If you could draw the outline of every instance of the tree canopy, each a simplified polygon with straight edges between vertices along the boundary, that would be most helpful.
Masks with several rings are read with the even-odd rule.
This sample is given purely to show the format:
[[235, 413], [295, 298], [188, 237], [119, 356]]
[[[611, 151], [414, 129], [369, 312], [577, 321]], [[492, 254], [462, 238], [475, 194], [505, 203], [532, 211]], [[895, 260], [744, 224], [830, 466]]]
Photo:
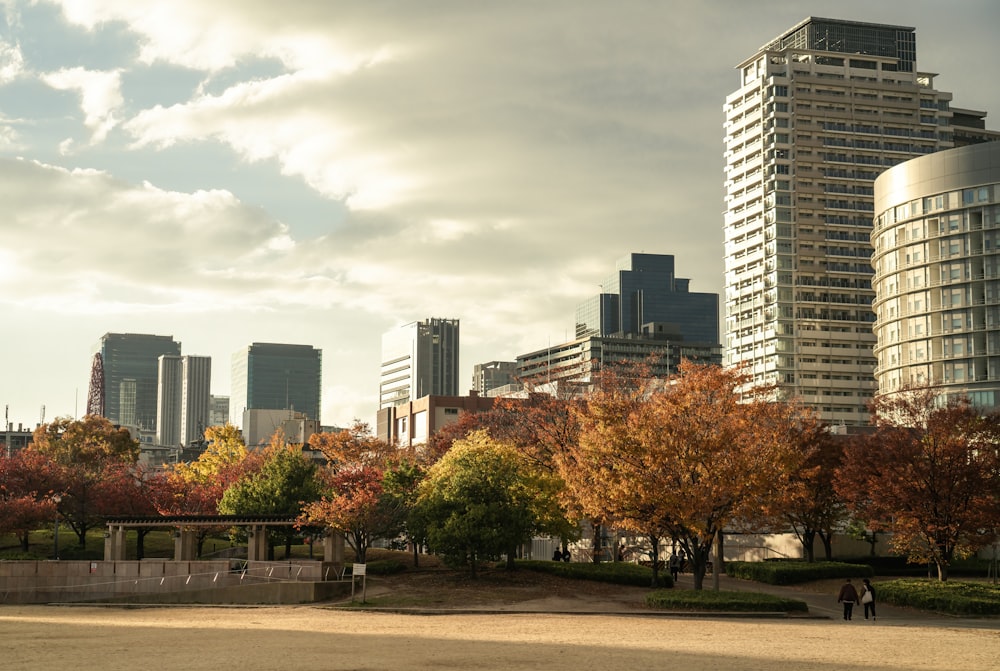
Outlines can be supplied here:
[[837, 479], [837, 490], [857, 516], [871, 527], [891, 531], [891, 547], [915, 562], [932, 562], [938, 567], [939, 580], [946, 580], [948, 569], [954, 558], [969, 555], [992, 540], [1000, 526], [1000, 415], [975, 408], [966, 398], [943, 398], [935, 388], [922, 388], [879, 397], [871, 404], [876, 432], [857, 438], [847, 449]]

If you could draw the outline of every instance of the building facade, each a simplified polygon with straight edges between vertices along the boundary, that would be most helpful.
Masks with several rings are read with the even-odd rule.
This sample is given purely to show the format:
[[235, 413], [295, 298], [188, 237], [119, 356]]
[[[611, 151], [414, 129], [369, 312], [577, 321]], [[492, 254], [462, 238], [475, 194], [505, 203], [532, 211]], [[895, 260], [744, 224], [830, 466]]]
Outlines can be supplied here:
[[517, 377], [517, 361], [493, 361], [488, 363], [474, 364], [471, 390], [476, 392], [481, 396], [487, 396], [492, 390], [516, 383]]
[[[590, 337], [582, 338], [517, 356], [517, 377], [522, 383], [518, 386], [570, 396], [588, 391], [602, 366], [647, 363], [655, 356], [655, 361], [650, 372], [656, 377], [664, 377], [677, 373], [680, 362], [685, 359], [701, 364], [722, 365], [722, 350], [720, 344], [689, 343], [680, 338], [677, 333], [668, 330], [624, 337]], [[659, 325], [646, 325], [653, 328]]]
[[426, 444], [431, 435], [447, 425], [457, 422], [463, 414], [474, 412], [482, 412], [493, 408], [494, 399], [481, 397], [473, 391], [469, 396], [447, 396], [429, 395], [398, 405], [379, 410], [377, 417], [377, 432], [378, 438], [401, 448], [407, 448]]
[[211, 358], [203, 356], [192, 356], [162, 355], [158, 361], [158, 391], [156, 444], [166, 446], [186, 446], [204, 439], [204, 430], [211, 425]]
[[382, 339], [382, 358], [379, 388], [379, 409], [397, 406], [429, 395], [458, 396], [459, 340], [459, 319], [430, 318], [423, 321], [409, 323], [385, 333]]
[[946, 393], [964, 394], [982, 407], [1000, 406], [1000, 141], [957, 148], [912, 160], [887, 170], [875, 182], [875, 208], [874, 247], [877, 380], [880, 394], [888, 394], [910, 386], [938, 386]]
[[106, 333], [101, 339], [97, 347], [103, 369], [102, 384], [104, 416], [113, 424], [134, 428], [140, 431], [156, 433], [158, 386], [158, 360], [161, 355], [180, 356], [182, 343], [177, 342], [170, 336], [122, 333]]
[[778, 384], [781, 397], [796, 397], [830, 423], [854, 426], [868, 423], [867, 403], [875, 392], [875, 346], [871, 252], [875, 178], [883, 171], [907, 160], [954, 146], [949, 94], [934, 89], [933, 75], [918, 72], [915, 29], [901, 26], [809, 18], [773, 39], [738, 66], [740, 85], [725, 101], [725, 343], [727, 365], [745, 365], [756, 382]]
[[689, 292], [690, 279], [676, 278], [674, 256], [663, 254], [632, 253], [617, 262], [615, 271], [601, 284], [602, 292], [577, 307], [575, 337], [618, 337], [641, 334], [644, 324], [655, 322], [673, 325], [685, 341], [714, 344], [719, 342], [719, 298], [718, 294]]
[[321, 419], [322, 351], [309, 345], [265, 343], [254, 343], [233, 354], [232, 360], [229, 417], [231, 422], [242, 422], [245, 411], [259, 409], [296, 411], [317, 422]]

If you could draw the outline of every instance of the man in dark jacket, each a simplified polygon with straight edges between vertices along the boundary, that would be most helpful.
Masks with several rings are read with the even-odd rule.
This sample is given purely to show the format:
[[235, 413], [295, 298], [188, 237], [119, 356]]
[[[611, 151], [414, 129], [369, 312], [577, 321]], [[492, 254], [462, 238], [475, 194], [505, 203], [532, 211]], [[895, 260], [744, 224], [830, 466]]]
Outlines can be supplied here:
[[851, 621], [854, 604], [859, 603], [859, 596], [857, 591], [849, 578], [848, 578], [843, 586], [842, 586], [838, 595], [838, 602], [843, 604], [843, 618]]

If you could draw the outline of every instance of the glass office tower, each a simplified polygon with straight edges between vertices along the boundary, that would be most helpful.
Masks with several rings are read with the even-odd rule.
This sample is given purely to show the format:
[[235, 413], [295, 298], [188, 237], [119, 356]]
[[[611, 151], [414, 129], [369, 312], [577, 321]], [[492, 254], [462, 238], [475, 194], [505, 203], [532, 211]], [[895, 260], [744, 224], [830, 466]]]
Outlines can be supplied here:
[[232, 360], [229, 420], [235, 425], [242, 426], [243, 411], [254, 409], [289, 410], [305, 414], [308, 419], [321, 421], [322, 350], [306, 345], [262, 343], [254, 343], [234, 354]]

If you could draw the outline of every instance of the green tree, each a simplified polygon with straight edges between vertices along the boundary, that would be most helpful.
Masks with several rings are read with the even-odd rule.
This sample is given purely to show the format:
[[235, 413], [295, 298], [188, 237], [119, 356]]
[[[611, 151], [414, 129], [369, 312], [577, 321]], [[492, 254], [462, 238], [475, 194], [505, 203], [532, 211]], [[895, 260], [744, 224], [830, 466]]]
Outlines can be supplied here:
[[468, 566], [474, 578], [480, 562], [497, 559], [536, 532], [548, 532], [555, 518], [565, 519], [555, 511], [561, 510], [556, 493], [561, 486], [557, 478], [534, 467], [525, 456], [513, 448], [490, 438], [485, 431], [478, 431], [454, 443], [451, 448], [429, 471], [419, 490], [411, 524], [427, 541], [432, 550], [453, 566]]
[[[320, 498], [321, 490], [316, 464], [302, 451], [300, 446], [284, 444], [283, 440], [276, 437], [266, 451], [259, 471], [250, 473], [233, 484], [225, 491], [219, 503], [219, 513], [233, 515], [284, 515], [297, 518], [302, 512], [304, 505]], [[295, 529], [290, 526], [286, 531], [269, 533], [269, 558], [273, 558], [274, 541], [278, 538], [284, 540], [286, 558], [290, 556]]]

